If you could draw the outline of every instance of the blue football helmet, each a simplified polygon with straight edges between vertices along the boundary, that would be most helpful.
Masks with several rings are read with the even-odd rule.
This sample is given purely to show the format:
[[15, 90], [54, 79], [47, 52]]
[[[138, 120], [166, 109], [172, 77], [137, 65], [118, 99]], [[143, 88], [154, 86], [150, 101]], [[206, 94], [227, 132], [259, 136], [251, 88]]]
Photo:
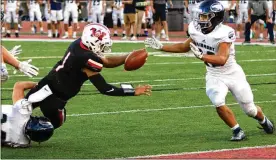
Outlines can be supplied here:
[[54, 128], [50, 121], [45, 117], [35, 117], [31, 116], [29, 121], [27, 123], [25, 127], [25, 135], [31, 140], [37, 142], [42, 142], [46, 141], [52, 136], [54, 132]]
[[201, 2], [199, 7], [197, 11], [197, 16], [195, 19], [195, 27], [199, 30], [204, 34], [207, 34], [213, 31], [215, 27], [219, 24], [223, 22], [224, 18], [224, 14], [225, 10], [222, 4], [216, 0], [206, 0], [202, 2]]

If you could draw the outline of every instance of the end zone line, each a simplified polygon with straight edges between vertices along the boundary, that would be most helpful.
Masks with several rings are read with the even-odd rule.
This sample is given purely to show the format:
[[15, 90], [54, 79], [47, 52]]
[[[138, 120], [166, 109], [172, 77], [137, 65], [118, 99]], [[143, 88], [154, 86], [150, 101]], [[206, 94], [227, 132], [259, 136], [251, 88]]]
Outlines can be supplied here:
[[241, 150], [254, 149], [267, 148], [271, 148], [276, 147], [276, 145], [263, 145], [265, 146], [261, 146], [247, 147], [235, 148], [229, 149], [225, 149], [213, 150], [201, 151], [191, 152], [187, 152], [171, 154], [167, 154], [153, 155], [132, 157], [127, 157], [130, 158], [151, 158], [158, 157], [169, 156], [173, 156], [190, 155], [194, 154], [211, 153], [217, 152], [234, 151]]
[[[66, 116], [73, 117], [87, 116], [100, 115], [109, 115], [114, 114], [129, 113], [146, 112], [164, 111], [173, 110], [191, 109], [198, 108], [204, 108], [214, 106], [212, 105], [201, 105], [199, 106], [193, 106], [177, 107], [164, 108], [148, 109], [143, 109], [129, 110], [121, 111], [105, 112], [96, 112], [92, 113], [76, 114], [72, 114]], [[269, 103], [275, 103], [276, 101], [257, 101], [256, 104]], [[233, 103], [229, 104], [226, 105], [230, 106], [239, 105], [237, 104], [239, 103]]]

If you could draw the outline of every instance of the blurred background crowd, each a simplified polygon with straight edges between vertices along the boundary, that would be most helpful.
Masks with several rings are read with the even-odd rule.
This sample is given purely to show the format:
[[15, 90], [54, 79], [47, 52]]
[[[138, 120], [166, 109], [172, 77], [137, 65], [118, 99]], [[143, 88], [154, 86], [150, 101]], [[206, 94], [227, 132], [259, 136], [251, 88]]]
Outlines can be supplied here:
[[[7, 38], [14, 34], [16, 38], [23, 34], [44, 34], [51, 38], [77, 38], [77, 35], [81, 32], [84, 25], [97, 22], [110, 28], [113, 36], [121, 37], [121, 39], [135, 41], [140, 37], [153, 36], [159, 39], [168, 41], [170, 37], [170, 33], [174, 31], [184, 32], [187, 37], [189, 36], [187, 32], [187, 25], [196, 18], [196, 10], [201, 0], [28, 0], [24, 1], [16, 0], [1, 0], [1, 13], [5, 22], [1, 30], [3, 36]], [[244, 38], [244, 32], [250, 33], [250, 38], [258, 38], [259, 42], [270, 37], [267, 32], [267, 28], [274, 29], [274, 36], [276, 36], [274, 24], [276, 23], [275, 17], [276, 3], [271, 0], [264, 1], [267, 6], [262, 8], [265, 14], [269, 14], [270, 21], [261, 17], [259, 10], [257, 19], [250, 26], [249, 31], [245, 31], [246, 25], [248, 21], [248, 5], [249, 1], [245, 0], [225, 0], [220, 1], [226, 10], [224, 23], [231, 25], [236, 31], [237, 38]], [[28, 21], [27, 27], [21, 24]], [[254, 14], [254, 8], [252, 5], [252, 14]]]

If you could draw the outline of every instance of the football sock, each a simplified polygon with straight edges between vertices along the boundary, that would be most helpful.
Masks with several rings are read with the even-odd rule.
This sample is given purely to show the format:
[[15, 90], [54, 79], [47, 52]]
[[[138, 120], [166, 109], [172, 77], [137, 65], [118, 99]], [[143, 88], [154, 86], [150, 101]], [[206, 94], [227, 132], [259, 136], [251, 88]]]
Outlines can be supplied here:
[[235, 134], [240, 132], [241, 128], [240, 128], [239, 124], [236, 124], [235, 126], [230, 129], [234, 132], [232, 133], [236, 133]]
[[261, 121], [259, 121], [260, 124], [264, 124], [265, 123], [267, 118], [264, 116], [264, 119]]

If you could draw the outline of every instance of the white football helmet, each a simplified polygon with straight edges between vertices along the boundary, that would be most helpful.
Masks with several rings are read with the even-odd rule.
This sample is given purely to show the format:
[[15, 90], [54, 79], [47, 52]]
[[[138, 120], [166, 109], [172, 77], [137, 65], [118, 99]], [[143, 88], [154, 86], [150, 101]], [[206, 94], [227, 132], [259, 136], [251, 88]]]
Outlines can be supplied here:
[[97, 23], [93, 23], [86, 25], [84, 28], [81, 39], [83, 44], [90, 50], [99, 56], [104, 56], [103, 53], [111, 52], [112, 41], [110, 36], [110, 32], [108, 28], [105, 26], [101, 24]]

